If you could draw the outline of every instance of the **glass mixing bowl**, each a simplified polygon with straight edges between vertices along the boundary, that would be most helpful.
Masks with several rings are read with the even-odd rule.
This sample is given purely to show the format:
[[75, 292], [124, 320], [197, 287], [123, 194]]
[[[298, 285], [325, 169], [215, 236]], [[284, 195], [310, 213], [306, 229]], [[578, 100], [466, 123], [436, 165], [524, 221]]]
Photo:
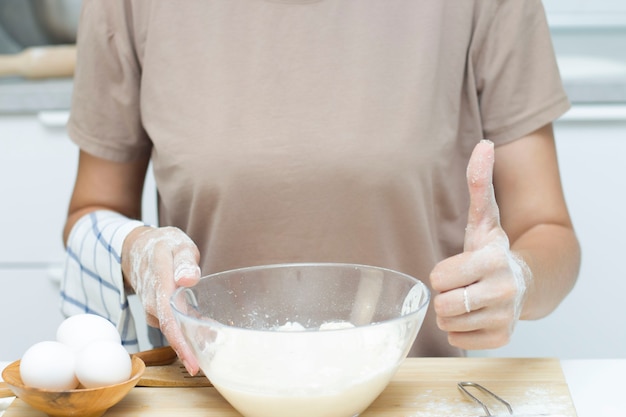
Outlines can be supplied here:
[[410, 349], [424, 320], [431, 293], [422, 282], [408, 275], [387, 269], [364, 265], [311, 263], [270, 265], [232, 270], [203, 277], [194, 288], [178, 288], [170, 299], [174, 314], [203, 371], [223, 397], [245, 417], [277, 417], [297, 415], [301, 417], [353, 417], [365, 410], [385, 388]]

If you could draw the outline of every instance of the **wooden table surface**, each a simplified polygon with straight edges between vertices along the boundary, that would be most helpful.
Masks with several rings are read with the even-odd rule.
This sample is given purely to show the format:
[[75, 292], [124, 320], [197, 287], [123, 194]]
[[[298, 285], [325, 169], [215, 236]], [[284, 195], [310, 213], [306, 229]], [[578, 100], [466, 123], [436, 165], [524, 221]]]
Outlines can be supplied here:
[[[525, 359], [497, 358], [410, 358], [405, 360], [388, 386], [361, 417], [422, 417], [485, 416], [483, 409], [463, 395], [456, 385], [461, 381], [478, 382], [509, 402], [516, 414], [552, 414], [568, 417], [577, 417], [569, 391], [558, 359], [529, 358]], [[130, 417], [186, 415], [184, 417], [241, 417], [212, 387], [170, 388], [136, 387], [119, 403], [106, 413], [104, 417]], [[18, 398], [11, 405], [3, 417], [46, 417], [43, 413], [33, 409]], [[508, 414], [505, 408], [495, 403], [491, 408], [493, 414]]]

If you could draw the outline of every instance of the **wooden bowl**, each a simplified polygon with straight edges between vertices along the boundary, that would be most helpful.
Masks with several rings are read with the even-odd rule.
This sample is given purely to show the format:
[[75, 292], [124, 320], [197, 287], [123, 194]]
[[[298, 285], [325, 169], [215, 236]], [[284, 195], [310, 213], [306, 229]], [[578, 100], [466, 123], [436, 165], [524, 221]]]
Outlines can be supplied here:
[[145, 363], [138, 357], [133, 356], [131, 378], [124, 382], [99, 388], [58, 391], [47, 390], [35, 388], [24, 385], [20, 375], [19, 367], [20, 361], [16, 361], [7, 366], [2, 373], [2, 377], [14, 394], [23, 401], [32, 407], [45, 413], [51, 417], [79, 416], [84, 417], [100, 417], [111, 407], [123, 399], [137, 383], [145, 370]]

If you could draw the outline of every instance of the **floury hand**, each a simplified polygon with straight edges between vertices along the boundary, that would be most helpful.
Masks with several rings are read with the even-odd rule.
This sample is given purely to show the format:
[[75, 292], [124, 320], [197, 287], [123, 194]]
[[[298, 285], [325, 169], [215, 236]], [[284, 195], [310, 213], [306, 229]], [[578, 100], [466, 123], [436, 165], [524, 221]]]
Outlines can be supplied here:
[[150, 227], [140, 227], [131, 232], [124, 242], [122, 257], [122, 267], [125, 278], [137, 295], [146, 313], [146, 318], [148, 325], [160, 328], [171, 346], [176, 352], [190, 374], [194, 375], [198, 372], [199, 366], [189, 347], [185, 341], [173, 315], [169, 302], [171, 296], [178, 286], [190, 287], [196, 284], [200, 278], [199, 253], [195, 243], [180, 229], [173, 227], [154, 228]]

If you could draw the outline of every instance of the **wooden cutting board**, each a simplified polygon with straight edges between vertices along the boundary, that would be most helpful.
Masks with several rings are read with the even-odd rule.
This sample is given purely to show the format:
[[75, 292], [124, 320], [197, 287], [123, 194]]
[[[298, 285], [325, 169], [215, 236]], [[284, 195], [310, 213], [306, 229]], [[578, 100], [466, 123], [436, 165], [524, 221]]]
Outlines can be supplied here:
[[[568, 417], [577, 417], [558, 359], [460, 358], [408, 358], [402, 365], [388, 386], [372, 405], [360, 417], [422, 417], [481, 416], [485, 414], [480, 407], [466, 398], [457, 388], [458, 381], [470, 381], [480, 383], [509, 402], [516, 414], [556, 414]], [[108, 411], [104, 417], [135, 417], [184, 415], [188, 417], [241, 417], [212, 387], [170, 388], [136, 387], [119, 403]], [[46, 417], [43, 413], [33, 409], [18, 398], [6, 411], [4, 417]], [[493, 405], [494, 413], [506, 414], [506, 410]]]

